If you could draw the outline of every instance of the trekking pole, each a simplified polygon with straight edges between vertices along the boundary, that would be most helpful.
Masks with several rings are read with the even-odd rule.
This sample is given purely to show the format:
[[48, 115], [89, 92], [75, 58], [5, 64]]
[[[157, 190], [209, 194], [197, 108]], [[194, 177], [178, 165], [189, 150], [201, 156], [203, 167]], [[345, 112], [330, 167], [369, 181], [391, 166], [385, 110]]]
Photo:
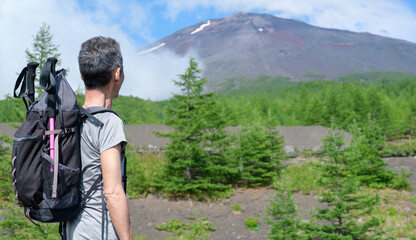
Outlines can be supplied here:
[[[48, 101], [47, 103], [48, 107], [49, 127], [49, 131], [54, 131], [55, 129], [54, 125], [55, 121], [56, 111], [56, 86], [55, 77], [56, 73], [55, 70], [55, 66], [57, 62], [56, 58], [50, 57], [52, 58], [48, 58], [42, 69], [41, 75], [41, 79], [40, 84], [48, 94]], [[55, 159], [54, 155], [55, 155], [54, 147], [55, 143], [55, 137], [53, 133], [50, 136], [50, 158]], [[53, 172], [55, 167], [53, 163], [50, 166], [50, 171]]]
[[49, 120], [50, 144], [49, 146], [50, 150], [50, 156], [54, 163], [50, 165], [50, 172], [53, 172], [52, 198], [57, 198], [58, 174], [59, 157], [59, 152], [55, 152], [55, 137], [54, 132], [55, 128], [56, 104], [57, 96], [55, 74], [56, 76], [55, 66], [57, 62], [57, 58], [49, 57], [45, 63], [42, 69], [40, 79], [40, 84], [43, 88], [48, 94], [48, 99], [47, 106]]

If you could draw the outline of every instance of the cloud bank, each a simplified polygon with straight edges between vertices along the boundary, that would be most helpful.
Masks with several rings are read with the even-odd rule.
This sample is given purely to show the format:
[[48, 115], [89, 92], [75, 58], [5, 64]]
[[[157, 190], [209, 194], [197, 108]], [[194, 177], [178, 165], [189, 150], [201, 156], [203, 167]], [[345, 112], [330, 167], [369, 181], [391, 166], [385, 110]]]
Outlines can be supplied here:
[[67, 78], [74, 90], [83, 88], [83, 84], [80, 78], [77, 60], [78, 52], [82, 43], [89, 38], [100, 35], [115, 38], [120, 44], [124, 59], [126, 80], [121, 90], [121, 95], [131, 95], [145, 99], [160, 100], [169, 98], [176, 90], [171, 81], [186, 69], [188, 62], [187, 57], [179, 58], [169, 52], [162, 52], [156, 55], [139, 56], [138, 46], [129, 32], [137, 31], [136, 35], [149, 41], [154, 41], [147, 26], [146, 8], [133, 1], [124, 1], [116, 4], [112, 1], [93, 1], [88, 3], [95, 6], [89, 10], [89, 6], [78, 4], [75, 0], [59, 1], [48, 0], [36, 1], [27, 0], [13, 1], [0, 1], [0, 7], [0, 69], [0, 77], [2, 84], [0, 91], [0, 98], [3, 99], [5, 95], [12, 95], [17, 75], [26, 64], [25, 48], [31, 50], [33, 39], [43, 22], [48, 24], [53, 35], [53, 43], [59, 46], [62, 61], [60, 66], [69, 70]]

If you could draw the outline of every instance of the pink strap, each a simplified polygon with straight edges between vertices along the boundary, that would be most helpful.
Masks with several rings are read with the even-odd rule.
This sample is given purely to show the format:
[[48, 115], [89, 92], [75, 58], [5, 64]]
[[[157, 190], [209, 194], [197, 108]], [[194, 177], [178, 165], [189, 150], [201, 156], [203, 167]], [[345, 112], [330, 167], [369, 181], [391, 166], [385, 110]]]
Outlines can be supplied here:
[[54, 173], [52, 191], [52, 198], [57, 198], [58, 177], [59, 165], [59, 137], [60, 135], [58, 134], [55, 140], [54, 151]]

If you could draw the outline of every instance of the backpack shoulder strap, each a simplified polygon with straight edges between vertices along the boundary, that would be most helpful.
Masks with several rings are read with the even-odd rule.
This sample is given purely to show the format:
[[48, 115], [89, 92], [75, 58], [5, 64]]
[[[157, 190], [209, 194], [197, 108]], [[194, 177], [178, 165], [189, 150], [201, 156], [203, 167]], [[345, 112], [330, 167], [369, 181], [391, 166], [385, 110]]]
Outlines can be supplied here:
[[93, 190], [95, 190], [100, 184], [101, 186], [102, 180], [102, 176], [101, 173], [99, 177], [97, 177], [97, 178], [89, 189], [85, 195], [81, 200], [80, 205], [81, 208], [84, 207], [86, 201], [90, 196], [91, 195]]
[[[90, 107], [86, 109], [80, 106], [79, 107], [80, 109], [83, 114], [88, 117], [93, 124], [97, 126], [102, 127], [104, 124], [93, 115], [100, 113], [109, 112], [114, 113], [117, 117], [121, 118], [119, 116], [114, 110], [103, 107], [97, 106]], [[127, 159], [125, 155], [125, 149], [122, 149], [121, 157], [122, 163], [122, 178], [123, 188], [126, 193], [127, 190], [127, 172], [126, 174]]]
[[[125, 149], [122, 149], [121, 155], [122, 165], [122, 180], [123, 188], [126, 193], [127, 190], [127, 172], [126, 174], [127, 159], [125, 155]], [[102, 107], [97, 106], [96, 108], [95, 106], [87, 109], [92, 115], [105, 112], [110, 112], [116, 115], [116, 116], [120, 118], [119, 116], [114, 110]]]
[[103, 125], [103, 123], [95, 117], [93, 116], [96, 114], [106, 112], [110, 112], [114, 114], [119, 117], [119, 116], [114, 110], [98, 106], [96, 106], [90, 107], [86, 109], [79, 105], [78, 106], [84, 118], [88, 118], [91, 123], [98, 127], [102, 127]]
[[94, 115], [99, 113], [110, 112], [114, 114], [119, 117], [119, 116], [114, 110], [103, 107], [98, 106], [95, 106], [91, 107], [87, 109], [86, 110], [90, 113]]
[[82, 115], [82, 118], [85, 119], [89, 119], [90, 122], [94, 125], [98, 127], [102, 127], [104, 124], [99, 120], [95, 117], [93, 115], [90, 111], [77, 104], [78, 107]]

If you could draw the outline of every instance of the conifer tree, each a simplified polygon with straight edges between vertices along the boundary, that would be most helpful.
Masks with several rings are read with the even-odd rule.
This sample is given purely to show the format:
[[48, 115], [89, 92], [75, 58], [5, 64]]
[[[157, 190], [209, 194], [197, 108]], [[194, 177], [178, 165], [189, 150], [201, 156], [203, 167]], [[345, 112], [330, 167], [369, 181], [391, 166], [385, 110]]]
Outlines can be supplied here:
[[350, 239], [359, 240], [382, 239], [383, 232], [379, 231], [380, 221], [371, 214], [380, 200], [378, 196], [374, 196], [362, 192], [358, 183], [352, 178], [348, 177], [344, 162], [344, 150], [342, 150], [344, 143], [341, 133], [332, 132], [330, 136], [324, 139], [322, 151], [326, 157], [321, 160], [325, 163], [321, 166], [323, 174], [319, 184], [325, 189], [321, 194], [320, 201], [326, 203], [329, 207], [313, 209], [312, 215], [318, 220], [323, 220], [323, 223], [309, 223], [304, 225], [304, 229], [309, 239]]
[[328, 82], [323, 88], [324, 107], [325, 111], [323, 114], [324, 115], [324, 119], [323, 120], [327, 127], [331, 125], [331, 121], [335, 120], [337, 122], [342, 122], [342, 115], [341, 111], [346, 109], [342, 109], [341, 102], [342, 104], [342, 94], [339, 87], [337, 87], [336, 83], [330, 83]]
[[272, 182], [273, 178], [278, 175], [278, 171], [281, 165], [280, 162], [283, 156], [283, 140], [278, 131], [271, 127], [265, 128], [258, 123], [256, 123], [250, 126], [244, 126], [236, 133], [234, 153], [234, 159], [237, 159], [241, 178], [241, 184], [248, 186], [259, 186], [269, 184]]
[[[32, 49], [33, 50], [25, 49], [26, 57], [28, 62], [38, 62], [39, 66], [37, 69], [37, 74], [36, 81], [39, 82], [40, 70], [49, 57], [54, 57], [58, 59], [58, 61], [61, 54], [57, 51], [59, 46], [53, 43], [53, 35], [50, 31], [50, 26], [43, 22], [39, 30], [33, 38]], [[38, 95], [42, 93], [42, 89], [38, 86], [36, 86], [36, 91]], [[59, 66], [59, 60], [58, 64]]]
[[278, 121], [275, 115], [272, 114], [272, 111], [270, 107], [267, 112], [268, 113], [267, 118], [267, 122], [265, 126], [266, 135], [267, 143], [269, 144], [270, 160], [274, 161], [275, 167], [275, 168], [279, 170], [283, 168], [281, 161], [282, 160], [286, 157], [286, 156], [283, 150], [284, 145], [284, 141], [283, 136], [280, 135], [280, 131], [277, 129], [278, 125]]
[[311, 97], [310, 101], [308, 101], [304, 114], [304, 121], [306, 125], [319, 125], [323, 123], [322, 118], [324, 111], [324, 107], [320, 99], [320, 98], [315, 95]]
[[301, 231], [301, 227], [300, 220], [297, 214], [296, 203], [293, 198], [293, 193], [286, 185], [281, 178], [275, 185], [275, 192], [273, 196], [269, 200], [270, 206], [266, 207], [266, 211], [267, 217], [264, 218], [265, 222], [270, 225], [270, 231], [268, 236], [265, 236], [271, 240], [294, 240], [305, 239]]
[[179, 80], [173, 82], [181, 88], [182, 94], [174, 95], [170, 102], [170, 105], [167, 112], [167, 119], [166, 124], [175, 129], [169, 133], [159, 133], [159, 135], [169, 137], [169, 144], [166, 146], [167, 150], [165, 153], [168, 161], [166, 168], [166, 175], [158, 185], [157, 187], [173, 194], [180, 194], [209, 195], [230, 188], [222, 184], [227, 173], [227, 166], [226, 161], [221, 157], [226, 156], [221, 153], [223, 140], [226, 136], [223, 130], [224, 121], [220, 114], [222, 113], [213, 98], [213, 93], [203, 94], [203, 87], [207, 80], [206, 78], [201, 78], [198, 63], [192, 58], [190, 58], [190, 65], [184, 74], [179, 75]]
[[367, 121], [359, 125], [356, 121], [352, 126], [352, 141], [350, 145], [346, 150], [345, 157], [346, 170], [350, 176], [358, 180], [361, 185], [378, 188], [392, 187], [392, 185], [397, 176], [392, 170], [387, 168], [387, 163], [382, 160], [381, 155], [381, 151], [385, 144], [385, 140], [381, 130], [375, 120], [368, 115]]

